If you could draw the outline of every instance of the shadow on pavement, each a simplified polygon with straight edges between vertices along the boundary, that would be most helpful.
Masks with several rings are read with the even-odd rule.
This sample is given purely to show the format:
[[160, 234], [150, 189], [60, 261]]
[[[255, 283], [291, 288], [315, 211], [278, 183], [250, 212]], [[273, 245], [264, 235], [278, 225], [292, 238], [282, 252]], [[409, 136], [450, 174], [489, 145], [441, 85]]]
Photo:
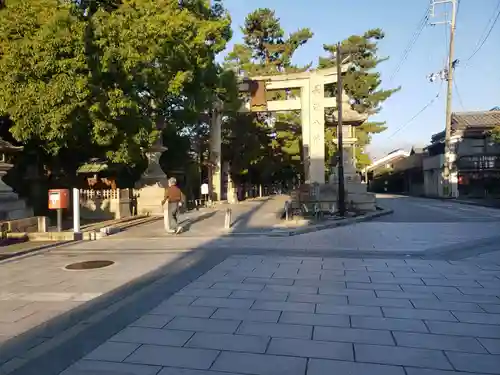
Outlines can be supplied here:
[[181, 221], [180, 223], [183, 227], [185, 231], [189, 231], [192, 225], [202, 222], [211, 218], [215, 215], [217, 214], [217, 210], [212, 212], [206, 213], [199, 216], [193, 219], [188, 219], [190, 218]]
[[194, 251], [182, 255], [177, 259], [158, 269], [133, 280], [112, 291], [49, 320], [28, 331], [0, 344], [0, 374], [25, 375], [57, 375], [106, 340], [133, 322], [167, 298], [203, 274], [226, 258], [227, 252]]
[[240, 215], [233, 221], [232, 226], [233, 231], [238, 231], [247, 230], [249, 229], [248, 225], [253, 216], [256, 215], [263, 206], [270, 201], [271, 198], [266, 198], [259, 202], [257, 205], [247, 212], [241, 215]]
[[[19, 375], [57, 375], [153, 308], [224, 260], [228, 255], [249, 254], [287, 256], [308, 256], [358, 258], [396, 258], [409, 259], [403, 254], [397, 254], [358, 252], [328, 252], [311, 249], [295, 250], [277, 250], [271, 253], [266, 249], [246, 249], [242, 245], [225, 248], [216, 248], [217, 242], [225, 236], [223, 235], [187, 252], [181, 253], [177, 259], [149, 273], [130, 281], [110, 292], [62, 314], [0, 345], [0, 374]], [[253, 215], [258, 215], [259, 211], [268, 200], [264, 200], [234, 222], [235, 228], [246, 228]], [[394, 204], [405, 197], [381, 196], [381, 204], [385, 207], [385, 203]], [[206, 220], [214, 216], [217, 212], [209, 212], [193, 220], [190, 224]], [[50, 252], [31, 256], [43, 256], [50, 259]], [[13, 262], [23, 262], [19, 258]], [[84, 259], [85, 255], [78, 255]]]
[[[65, 312], [5, 342], [0, 345], [0, 375], [57, 375], [90, 352], [103, 342], [129, 325], [173, 294], [202, 275], [236, 251], [232, 249], [207, 249], [211, 243], [216, 244], [217, 240], [226, 236], [222, 235], [209, 243], [182, 254], [177, 259], [155, 270], [128, 282], [112, 291]], [[238, 217], [234, 224], [236, 228], [246, 228], [251, 219], [270, 199], [264, 199], [249, 211]], [[187, 222], [188, 228], [192, 225], [209, 219], [216, 215], [217, 210], [199, 216]], [[0, 264], [0, 268], [14, 262], [22, 262], [22, 259], [12, 259], [9, 263]], [[50, 257], [50, 252], [43, 254], [32, 254], [31, 256], [39, 256]]]

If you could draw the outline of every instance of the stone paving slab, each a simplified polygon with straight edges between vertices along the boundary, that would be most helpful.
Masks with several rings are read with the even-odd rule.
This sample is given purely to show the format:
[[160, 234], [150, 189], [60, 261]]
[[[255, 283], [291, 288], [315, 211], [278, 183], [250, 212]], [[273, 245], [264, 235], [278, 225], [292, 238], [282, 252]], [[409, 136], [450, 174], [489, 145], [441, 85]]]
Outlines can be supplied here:
[[[0, 344], [70, 310], [77, 308], [109, 292], [138, 277], [154, 270], [166, 263], [174, 261], [180, 256], [172, 253], [163, 255], [123, 257], [115, 255], [104, 258], [117, 262], [108, 268], [83, 271], [69, 271], [64, 269], [65, 265], [75, 262], [104, 259], [100, 256], [93, 255], [85, 256], [50, 256], [50, 262], [44, 257], [31, 257], [3, 266], [0, 275]], [[116, 272], [115, 268], [119, 268], [120, 272]]]
[[[0, 280], [0, 374], [16, 370], [33, 359], [58, 346], [71, 330], [77, 333], [88, 327], [92, 327], [99, 315], [106, 316], [105, 308], [127, 297], [124, 292], [140, 288], [150, 277], [154, 277], [155, 273], [172, 264], [179, 268], [185, 267], [186, 262], [180, 254], [170, 253], [144, 256], [140, 255], [123, 257], [116, 254], [104, 257], [89, 254], [67, 255], [51, 254], [34, 256], [7, 262], [1, 265]], [[108, 268], [83, 271], [68, 271], [63, 268], [66, 264], [87, 260], [98, 260], [111, 259], [116, 263]], [[90, 315], [100, 312], [90, 320]], [[89, 343], [84, 343], [80, 347], [87, 347]], [[88, 340], [92, 346], [93, 340]]]
[[[290, 237], [266, 237], [255, 235], [243, 238], [225, 236], [223, 232], [212, 230], [203, 233], [193, 234], [186, 233], [174, 237], [164, 232], [161, 221], [139, 227], [140, 237], [130, 235], [126, 232], [96, 241], [86, 241], [65, 247], [62, 252], [68, 253], [82, 250], [91, 251], [101, 251], [105, 249], [110, 252], [117, 251], [121, 252], [142, 251], [146, 253], [152, 253], [160, 251], [199, 248], [242, 249], [265, 249], [279, 251], [284, 249], [302, 251], [320, 250], [351, 251], [362, 251], [392, 253], [403, 252], [407, 254], [418, 254], [437, 247], [445, 249], [456, 246], [474, 246], [477, 242], [493, 241], [497, 239], [500, 232], [500, 222], [493, 222], [409, 223], [375, 222], [366, 222], [313, 233]], [[286, 273], [276, 275], [286, 279]], [[351, 281], [356, 282], [354, 277]]]
[[[350, 374], [391, 375], [447, 375], [500, 374], [500, 290], [481, 285], [486, 263], [479, 259], [456, 262], [403, 259], [337, 259], [333, 258], [239, 255], [228, 258], [104, 343], [60, 375], [91, 375], [106, 370], [111, 374], [212, 375], [230, 374], [267, 375], [283, 374], [290, 375]], [[368, 292], [368, 294], [321, 294], [321, 286], [305, 286], [298, 283], [308, 279], [296, 275], [311, 276], [311, 282], [323, 281], [315, 276], [333, 266], [337, 272], [335, 281], [324, 280], [329, 292]], [[373, 282], [371, 274], [391, 275], [393, 288], [391, 298], [381, 293], [380, 278]], [[488, 262], [487, 279], [494, 283], [500, 281], [499, 258]], [[464, 291], [458, 285], [445, 285], [457, 276], [470, 282]], [[273, 283], [275, 272], [286, 275], [286, 286]], [[355, 282], [348, 282], [351, 270], [360, 278]], [[485, 300], [470, 301], [470, 296], [489, 297]], [[418, 290], [404, 291], [408, 285], [419, 285]], [[408, 279], [420, 280], [415, 284], [407, 284]], [[428, 285], [424, 280], [435, 280]]]

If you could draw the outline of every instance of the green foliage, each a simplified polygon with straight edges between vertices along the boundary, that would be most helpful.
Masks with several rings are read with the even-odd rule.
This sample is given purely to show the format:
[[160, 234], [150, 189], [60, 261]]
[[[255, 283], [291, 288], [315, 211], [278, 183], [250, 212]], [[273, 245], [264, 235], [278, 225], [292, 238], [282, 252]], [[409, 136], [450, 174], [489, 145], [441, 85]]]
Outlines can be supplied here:
[[219, 73], [213, 57], [224, 48], [231, 35], [230, 19], [218, 0], [211, 7], [205, 0], [185, 0], [180, 7], [178, 0], [103, 0], [99, 1], [9, 0], [6, 7], [0, 11], [0, 114], [7, 114], [14, 122], [11, 131], [15, 139], [23, 143], [36, 142], [48, 155], [61, 156], [67, 149], [83, 158], [105, 156], [111, 161], [134, 165], [142, 160], [145, 152], [158, 136], [157, 126], [175, 110], [186, 110], [203, 107], [207, 101], [207, 93], [219, 84]]
[[243, 181], [248, 174], [251, 167], [257, 165], [267, 156], [269, 139], [269, 129], [256, 115], [238, 114], [226, 117], [223, 126], [223, 137], [222, 152], [224, 159], [230, 162], [232, 178], [236, 181]]
[[71, 127], [72, 118], [79, 116], [80, 110], [90, 95], [84, 50], [84, 39], [85, 25], [72, 14], [70, 4], [60, 5], [56, 0], [39, 0], [30, 2], [20, 1], [10, 1], [0, 13], [0, 77], [0, 113], [8, 114], [15, 123], [11, 130], [16, 139], [24, 143], [35, 137], [44, 144], [44, 148], [56, 153], [64, 146], [70, 146], [74, 131], [81, 131]]
[[492, 140], [498, 143], [500, 143], [500, 126], [496, 126], [491, 133]]
[[[383, 102], [401, 88], [385, 90], [380, 88], [381, 82], [380, 73], [375, 70], [379, 64], [388, 59], [378, 57], [378, 42], [384, 38], [384, 32], [380, 29], [370, 29], [362, 35], [353, 35], [341, 42], [341, 60], [351, 63], [350, 67], [343, 77], [343, 88], [353, 101], [352, 108], [360, 113], [371, 115], [378, 113]], [[383, 122], [367, 122], [356, 128], [357, 144], [357, 165], [359, 169], [371, 163], [368, 156], [363, 151], [365, 146], [369, 144], [371, 140], [370, 134], [380, 133], [386, 129]], [[328, 68], [336, 66], [337, 45], [324, 45], [324, 50], [330, 55], [319, 59], [319, 68]], [[336, 90], [334, 87], [330, 87], [327, 94], [334, 95]]]
[[[313, 36], [309, 29], [301, 29], [286, 37], [278, 19], [271, 9], [259, 9], [247, 16], [242, 31], [244, 35], [244, 44], [236, 44], [226, 60], [227, 65], [239, 72], [243, 72], [251, 76], [303, 71], [309, 69], [310, 65], [303, 67], [293, 66], [292, 61], [293, 53]], [[376, 72], [377, 65], [387, 59], [378, 57], [378, 42], [385, 37], [381, 29], [372, 29], [361, 35], [353, 35], [342, 42], [342, 60], [348, 59], [352, 66], [344, 75], [344, 88], [353, 101], [353, 110], [370, 115], [378, 113], [383, 102], [399, 89], [385, 90], [380, 88], [381, 82], [380, 73]], [[287, 114], [277, 113], [275, 126], [277, 137], [272, 143], [274, 148], [288, 155], [288, 160], [300, 160], [301, 149], [300, 112]], [[371, 135], [386, 130], [383, 122], [366, 122], [355, 129], [358, 139], [356, 151], [357, 167], [361, 168], [371, 163], [368, 156], [364, 152], [364, 147], [371, 142]], [[327, 164], [336, 153], [336, 147], [332, 140], [336, 137], [336, 128], [327, 128], [325, 133]], [[328, 57], [320, 58], [318, 68], [328, 68], [336, 66], [336, 45], [325, 45], [324, 50], [329, 53]], [[285, 92], [272, 92], [267, 94], [273, 99], [284, 98]], [[335, 95], [335, 87], [327, 87], [327, 96]]]
[[[306, 28], [295, 31], [286, 36], [279, 19], [271, 9], [261, 7], [248, 15], [241, 30], [243, 34], [243, 44], [236, 44], [226, 59], [226, 67], [241, 74], [245, 74], [249, 76], [268, 75], [296, 72], [308, 70], [310, 66], [297, 66], [292, 63], [293, 54], [313, 36], [312, 32]], [[259, 180], [265, 177], [271, 179], [284, 178], [282, 171], [287, 171], [285, 175], [295, 177], [300, 170], [301, 139], [300, 112], [275, 113], [273, 118], [268, 115], [255, 116], [251, 115], [237, 115], [241, 119], [246, 116], [247, 120], [240, 120], [254, 125], [254, 131], [261, 134], [257, 138], [264, 142], [265, 150], [255, 142], [256, 152], [251, 154], [260, 155], [256, 159], [248, 160], [252, 167], [248, 166], [242, 172], [258, 175]], [[267, 93], [270, 99], [284, 98], [286, 94], [284, 90]], [[239, 150], [240, 144], [236, 143], [238, 147], [233, 149]], [[247, 144], [240, 146], [247, 149]], [[267, 125], [272, 121], [274, 126]], [[258, 166], [259, 173], [256, 172]]]
[[300, 29], [285, 36], [285, 32], [281, 27], [279, 18], [276, 16], [274, 11], [268, 8], [259, 8], [247, 16], [245, 20], [244, 26], [241, 27], [244, 43], [235, 45], [232, 52], [228, 54], [226, 61], [230, 67], [234, 67], [240, 72], [244, 72], [250, 76], [273, 74], [278, 74], [286, 72], [303, 71], [308, 69], [310, 65], [303, 67], [297, 67], [292, 64], [292, 58], [297, 49], [311, 39], [314, 34], [307, 28]]

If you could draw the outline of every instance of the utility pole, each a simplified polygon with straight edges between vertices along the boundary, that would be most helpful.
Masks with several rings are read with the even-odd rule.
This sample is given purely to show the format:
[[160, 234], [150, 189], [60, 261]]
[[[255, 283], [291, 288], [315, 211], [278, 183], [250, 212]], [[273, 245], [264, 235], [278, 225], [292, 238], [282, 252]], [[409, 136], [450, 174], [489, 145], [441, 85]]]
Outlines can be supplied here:
[[450, 36], [447, 68], [444, 75], [442, 75], [447, 81], [446, 112], [445, 137], [444, 173], [443, 171], [444, 183], [444, 195], [448, 197], [453, 196], [451, 178], [452, 163], [451, 159], [452, 153], [451, 140], [452, 104], [453, 84], [454, 64], [455, 35], [456, 25], [457, 0], [432, 0], [431, 7], [431, 13], [434, 17], [435, 6], [441, 4], [451, 4], [452, 9], [451, 20], [432, 23], [432, 25], [443, 24], [450, 24]]
[[338, 122], [337, 127], [337, 150], [338, 156], [337, 160], [338, 172], [338, 210], [341, 217], [345, 216], [345, 196], [344, 173], [343, 143], [343, 134], [342, 111], [342, 94], [343, 90], [342, 77], [342, 71], [341, 44], [340, 41], [337, 45], [336, 55], [337, 71], [337, 91], [336, 102], [338, 114], [337, 117]]

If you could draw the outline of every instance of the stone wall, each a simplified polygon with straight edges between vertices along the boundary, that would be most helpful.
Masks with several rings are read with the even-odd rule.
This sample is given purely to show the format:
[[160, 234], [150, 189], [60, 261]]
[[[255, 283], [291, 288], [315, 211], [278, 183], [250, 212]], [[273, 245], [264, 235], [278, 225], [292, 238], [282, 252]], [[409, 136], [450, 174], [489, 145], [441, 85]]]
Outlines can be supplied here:
[[30, 217], [21, 219], [5, 221], [0, 222], [0, 231], [3, 232], [15, 233], [34, 232], [41, 232], [46, 231], [46, 218], [42, 217]]

